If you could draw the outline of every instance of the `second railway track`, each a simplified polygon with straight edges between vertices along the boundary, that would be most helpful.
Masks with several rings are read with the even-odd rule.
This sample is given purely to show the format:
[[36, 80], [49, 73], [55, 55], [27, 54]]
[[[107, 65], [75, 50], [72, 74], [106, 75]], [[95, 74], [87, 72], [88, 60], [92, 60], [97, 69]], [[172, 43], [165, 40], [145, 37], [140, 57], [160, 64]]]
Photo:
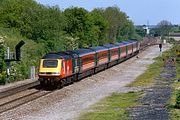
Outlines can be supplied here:
[[40, 84], [39, 81], [35, 80], [37, 81], [30, 82], [32, 83], [27, 83], [22, 85], [16, 86], [8, 89], [4, 89], [4, 90], [0, 92], [0, 99], [5, 98], [3, 97], [8, 97], [9, 96], [17, 93], [28, 89], [32, 87], [35, 87], [39, 85]]
[[27, 89], [23, 91], [19, 92], [19, 89], [18, 92], [14, 91], [13, 95], [12, 93], [7, 95], [7, 94], [0, 97], [0, 114], [7, 111], [15, 108], [22, 105], [37, 99], [53, 92], [54, 91], [47, 91], [35, 88], [30, 88], [32, 89]]
[[[48, 94], [52, 93], [54, 91], [50, 90], [52, 91], [47, 91], [35, 88], [35, 86], [38, 86], [40, 84], [39, 81], [34, 81], [34, 82], [19, 86], [13, 88], [8, 90], [1, 91], [0, 94], [0, 114], [4, 112], [8, 111], [24, 104], [37, 99]], [[144, 50], [140, 50], [141, 53]], [[29, 89], [30, 88], [32, 89]]]

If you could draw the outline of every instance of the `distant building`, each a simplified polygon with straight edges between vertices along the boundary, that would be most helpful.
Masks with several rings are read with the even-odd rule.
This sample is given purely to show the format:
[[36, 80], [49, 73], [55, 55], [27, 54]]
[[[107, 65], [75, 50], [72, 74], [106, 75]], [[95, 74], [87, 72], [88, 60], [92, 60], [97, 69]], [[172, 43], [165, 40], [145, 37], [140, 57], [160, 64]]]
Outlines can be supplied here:
[[180, 32], [176, 33], [172, 32], [174, 33], [169, 33], [169, 38], [173, 38], [178, 41], [180, 41]]
[[145, 25], [143, 27], [144, 31], [145, 30], [147, 35], [149, 35], [150, 31], [149, 27]]

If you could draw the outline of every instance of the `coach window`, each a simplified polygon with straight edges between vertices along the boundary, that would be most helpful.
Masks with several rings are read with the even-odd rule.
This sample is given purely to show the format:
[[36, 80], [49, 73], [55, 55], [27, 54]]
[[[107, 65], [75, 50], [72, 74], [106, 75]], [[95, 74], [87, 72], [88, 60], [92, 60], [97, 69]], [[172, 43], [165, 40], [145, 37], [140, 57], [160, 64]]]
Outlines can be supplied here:
[[94, 61], [94, 57], [86, 57], [88, 58], [84, 58], [83, 61], [85, 63], [90, 61]]
[[107, 53], [103, 53], [99, 54], [98, 58], [103, 58], [107, 56]]

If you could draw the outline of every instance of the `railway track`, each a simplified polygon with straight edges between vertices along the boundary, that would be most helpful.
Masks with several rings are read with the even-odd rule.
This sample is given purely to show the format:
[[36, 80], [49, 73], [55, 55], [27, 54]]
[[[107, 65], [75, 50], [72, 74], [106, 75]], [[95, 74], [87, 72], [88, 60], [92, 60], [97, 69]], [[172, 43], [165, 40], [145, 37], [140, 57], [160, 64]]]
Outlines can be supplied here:
[[31, 101], [33, 101], [37, 99], [53, 92], [54, 91], [49, 91], [41, 90], [33, 88], [32, 89], [24, 90], [26, 91], [19, 92], [16, 94], [11, 95], [4, 97], [0, 99], [0, 114], [4, 112], [8, 111], [22, 105], [27, 103]]
[[[8, 111], [22, 105], [27, 103], [29, 102], [37, 99], [53, 92], [51, 89], [51, 91], [47, 91], [40, 89], [36, 89], [34, 88], [40, 84], [39, 81], [34, 81], [34, 82], [23, 85], [16, 87], [15, 87], [11, 89], [0, 92], [0, 114], [4, 112]], [[141, 52], [144, 50], [142, 49], [139, 51]]]
[[9, 96], [17, 93], [28, 89], [32, 87], [35, 87], [39, 85], [40, 84], [39, 81], [36, 81], [22, 85], [11, 88], [7, 90], [1, 91], [0, 94], [0, 99], [5, 98], [3, 97], [8, 97]]
[[43, 90], [39, 87], [39, 81], [35, 81], [33, 82], [24, 84], [24, 85], [17, 86], [0, 92], [0, 114], [7, 111], [15, 108], [29, 102], [37, 99], [53, 92], [51, 89], [51, 91], [47, 91]]

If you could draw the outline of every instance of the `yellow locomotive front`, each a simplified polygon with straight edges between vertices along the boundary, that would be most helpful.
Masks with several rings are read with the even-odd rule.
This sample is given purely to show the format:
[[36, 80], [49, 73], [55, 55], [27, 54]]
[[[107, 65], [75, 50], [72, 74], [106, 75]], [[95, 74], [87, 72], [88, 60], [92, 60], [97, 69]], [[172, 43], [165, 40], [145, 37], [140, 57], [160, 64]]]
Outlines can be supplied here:
[[60, 76], [61, 68], [60, 70], [61, 66], [61, 61], [63, 60], [55, 59], [41, 59], [40, 62], [39, 75], [40, 77], [44, 77], [53, 76], [51, 77], [56, 76]]
[[38, 73], [40, 84], [44, 86], [45, 85], [53, 85], [57, 83], [61, 78], [61, 71], [62, 63], [62, 59], [58, 58], [59, 57], [55, 54], [49, 54], [45, 55], [40, 61], [39, 68], [39, 73]]

